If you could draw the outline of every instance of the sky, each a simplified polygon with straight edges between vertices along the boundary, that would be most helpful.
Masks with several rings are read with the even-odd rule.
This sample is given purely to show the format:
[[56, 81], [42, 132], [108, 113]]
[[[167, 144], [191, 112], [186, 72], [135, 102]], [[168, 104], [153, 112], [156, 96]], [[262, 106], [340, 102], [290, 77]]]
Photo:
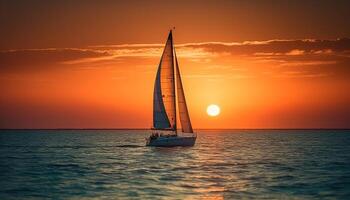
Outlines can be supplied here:
[[[179, 61], [189, 112], [194, 129], [207, 128], [350, 128], [350, 40], [349, 1], [191, 1], [92, 1], [88, 0], [76, 1], [8, 1], [0, 0], [0, 128], [150, 128], [152, 124], [152, 104], [154, 79], [169, 29], [176, 26], [173, 35]], [[206, 109], [209, 104], [218, 104], [221, 109], [220, 115], [215, 117], [207, 116]]]

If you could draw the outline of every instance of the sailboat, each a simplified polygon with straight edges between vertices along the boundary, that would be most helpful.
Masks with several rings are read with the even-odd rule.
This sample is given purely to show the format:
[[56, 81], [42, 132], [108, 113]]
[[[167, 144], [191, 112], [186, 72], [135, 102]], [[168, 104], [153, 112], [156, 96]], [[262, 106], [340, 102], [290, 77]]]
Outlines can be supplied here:
[[[153, 122], [152, 133], [146, 140], [146, 145], [149, 146], [171, 147], [178, 146], [194, 146], [196, 139], [196, 135], [193, 131], [185, 98], [179, 67], [174, 45], [173, 44], [172, 30], [170, 30], [158, 68], [154, 85], [153, 100]], [[177, 106], [178, 106], [180, 122], [182, 131], [180, 133], [177, 129]]]

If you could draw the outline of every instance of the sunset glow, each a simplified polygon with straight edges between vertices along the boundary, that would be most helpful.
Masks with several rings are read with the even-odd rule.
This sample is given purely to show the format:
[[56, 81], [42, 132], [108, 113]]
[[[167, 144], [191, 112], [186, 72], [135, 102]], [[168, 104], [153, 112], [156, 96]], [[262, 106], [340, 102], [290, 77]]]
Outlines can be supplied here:
[[[281, 1], [277, 10], [274, 5], [258, 1], [251, 7], [245, 2], [226, 1], [218, 4], [211, 0], [204, 4], [195, 2], [181, 3], [161, 2], [150, 4], [136, 1], [132, 4], [110, 1], [100, 4], [88, 2], [83, 6], [74, 2], [53, 7], [47, 2], [30, 3], [31, 10], [26, 9], [29, 3], [17, 5], [10, 0], [1, 19], [3, 23], [2, 42], [0, 50], [0, 128], [148, 128], [152, 126], [152, 99], [155, 75], [169, 29], [175, 25], [174, 40], [180, 66], [186, 99], [193, 127], [200, 128], [338, 128], [349, 127], [350, 105], [350, 38], [349, 20], [343, 20], [348, 12], [345, 5], [337, 7], [337, 15], [321, 14], [310, 8], [329, 8], [328, 2], [315, 6], [310, 3], [292, 6]], [[203, 111], [214, 101], [224, 112], [220, 114], [220, 120], [213, 120]], [[174, 6], [178, 9], [167, 9]], [[304, 27], [315, 27], [308, 30]]]

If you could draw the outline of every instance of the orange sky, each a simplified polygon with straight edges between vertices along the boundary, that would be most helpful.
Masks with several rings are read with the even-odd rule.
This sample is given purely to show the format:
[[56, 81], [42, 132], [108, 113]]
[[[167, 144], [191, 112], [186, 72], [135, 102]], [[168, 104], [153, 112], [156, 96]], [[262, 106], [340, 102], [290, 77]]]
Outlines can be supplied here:
[[[350, 114], [350, 39], [346, 39], [350, 33], [345, 7], [346, 1], [324, 1], [320, 2], [308, 1], [290, 3], [265, 1], [223, 1], [219, 3], [192, 1], [169, 2], [153, 1], [146, 2], [130, 1], [82, 1], [45, 3], [41, 1], [23, 2], [3, 1], [1, 5], [1, 23], [5, 25], [1, 33], [0, 72], [0, 128], [149, 128], [152, 124], [152, 105], [153, 85], [162, 50], [170, 26], [175, 25], [174, 39], [178, 54], [189, 111], [194, 128], [349, 128]], [[206, 115], [206, 107], [213, 102], [221, 107], [222, 114], [214, 118]]]

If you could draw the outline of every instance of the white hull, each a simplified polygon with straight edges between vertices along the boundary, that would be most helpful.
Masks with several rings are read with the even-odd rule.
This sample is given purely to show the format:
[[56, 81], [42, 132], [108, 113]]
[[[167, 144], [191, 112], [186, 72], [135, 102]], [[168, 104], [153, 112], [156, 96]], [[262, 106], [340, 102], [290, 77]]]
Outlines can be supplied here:
[[166, 147], [185, 146], [194, 146], [196, 140], [196, 136], [194, 135], [192, 136], [168, 136], [170, 137], [162, 136], [152, 140], [149, 137], [147, 140], [146, 146]]

